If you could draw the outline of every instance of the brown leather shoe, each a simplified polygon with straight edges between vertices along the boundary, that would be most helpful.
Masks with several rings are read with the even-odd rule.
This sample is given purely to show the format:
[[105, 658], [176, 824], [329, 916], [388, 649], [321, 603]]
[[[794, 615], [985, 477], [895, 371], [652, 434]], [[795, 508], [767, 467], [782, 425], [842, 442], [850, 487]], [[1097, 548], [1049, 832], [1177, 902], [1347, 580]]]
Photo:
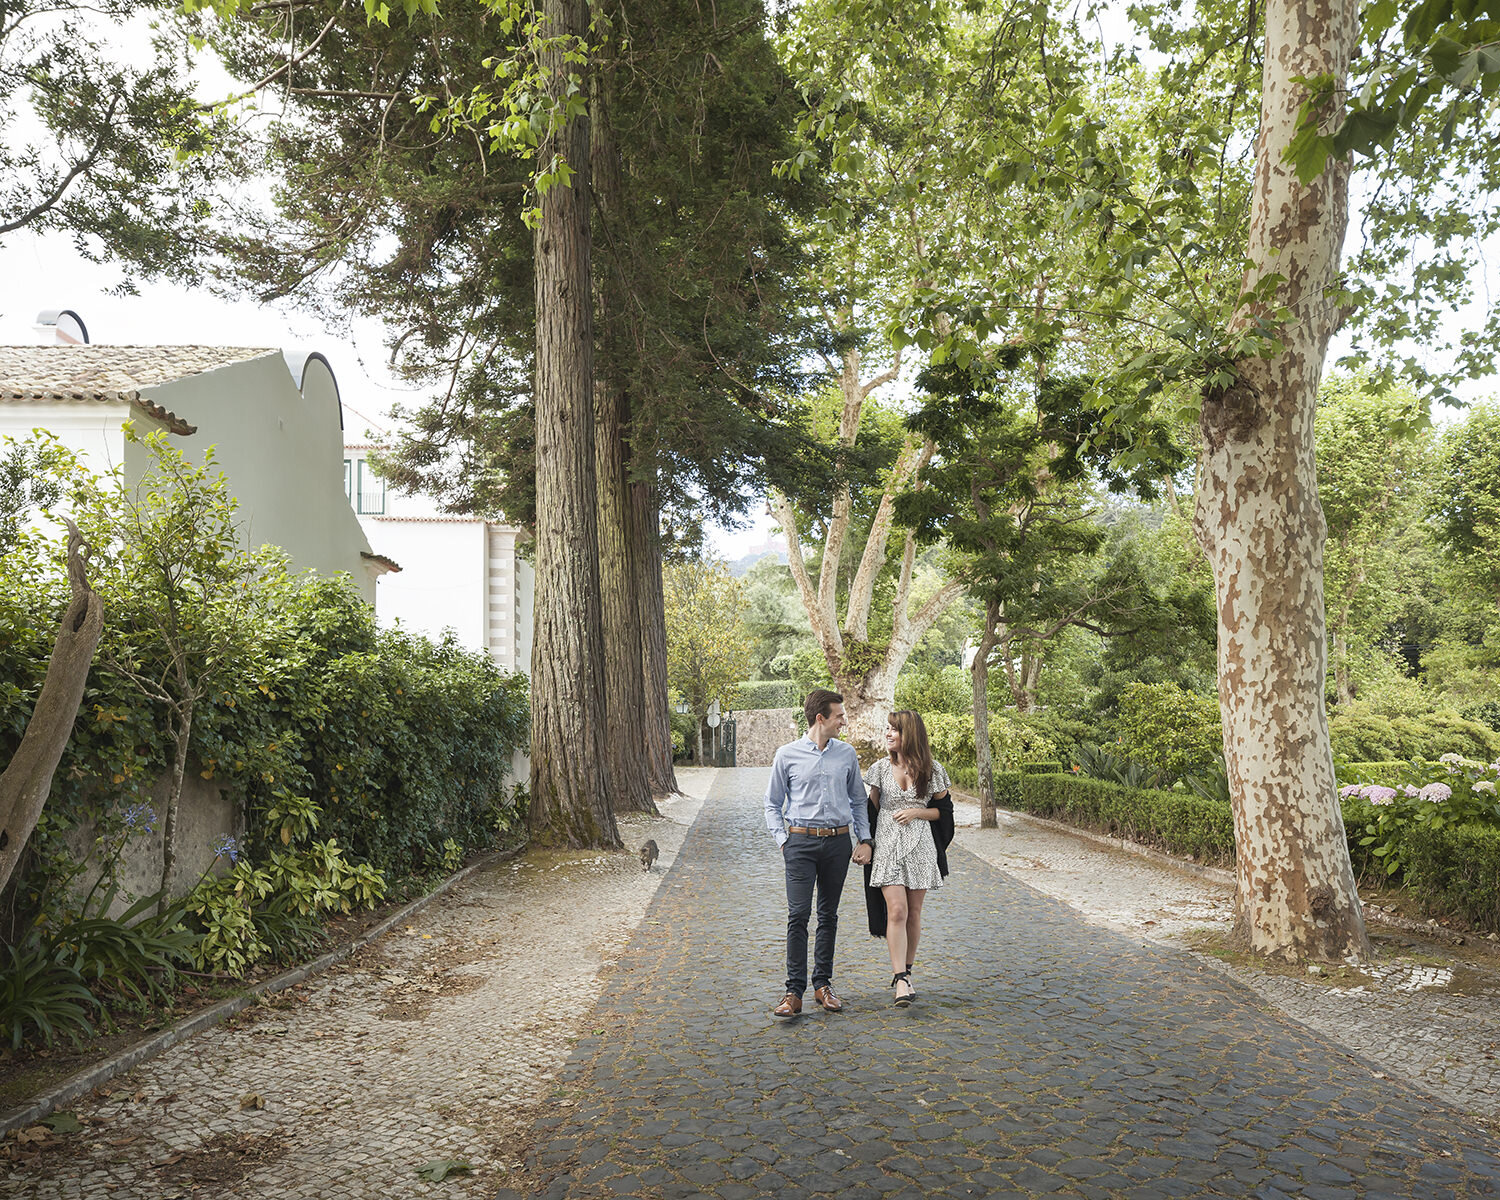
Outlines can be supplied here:
[[782, 1017], [789, 1017], [799, 1015], [802, 1010], [802, 997], [794, 992], [787, 992], [780, 1004], [772, 1010], [773, 1016]]
[[815, 989], [814, 995], [816, 1000], [825, 1011], [835, 1013], [843, 1011], [842, 1001], [837, 997], [831, 985]]

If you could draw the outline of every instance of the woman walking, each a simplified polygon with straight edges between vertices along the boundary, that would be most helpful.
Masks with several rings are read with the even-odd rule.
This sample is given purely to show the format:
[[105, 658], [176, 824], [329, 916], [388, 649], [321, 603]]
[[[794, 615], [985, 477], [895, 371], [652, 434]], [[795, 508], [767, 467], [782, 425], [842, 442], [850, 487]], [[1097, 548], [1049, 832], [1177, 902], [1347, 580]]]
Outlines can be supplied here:
[[[866, 876], [872, 933], [885, 935], [893, 973], [894, 1003], [904, 1008], [916, 998], [911, 977], [921, 933], [923, 903], [928, 890], [939, 887], [947, 870], [944, 850], [954, 834], [949, 780], [942, 765], [933, 761], [923, 720], [912, 709], [891, 712], [885, 734], [886, 756], [873, 762], [863, 777], [870, 790], [870, 806], [875, 809], [874, 854]], [[884, 907], [884, 929], [879, 929], [879, 911]]]

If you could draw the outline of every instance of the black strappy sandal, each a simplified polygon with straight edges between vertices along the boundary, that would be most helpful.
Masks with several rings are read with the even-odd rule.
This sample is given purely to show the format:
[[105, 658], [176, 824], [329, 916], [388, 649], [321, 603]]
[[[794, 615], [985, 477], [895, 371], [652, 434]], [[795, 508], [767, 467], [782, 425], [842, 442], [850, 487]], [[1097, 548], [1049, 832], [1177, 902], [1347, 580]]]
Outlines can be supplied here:
[[[905, 1007], [911, 1004], [916, 997], [914, 990], [906, 995], [897, 994], [894, 998], [894, 1005], [898, 1007]], [[890, 985], [893, 989], [898, 981], [906, 981], [910, 987], [910, 969], [908, 971], [893, 975]]]

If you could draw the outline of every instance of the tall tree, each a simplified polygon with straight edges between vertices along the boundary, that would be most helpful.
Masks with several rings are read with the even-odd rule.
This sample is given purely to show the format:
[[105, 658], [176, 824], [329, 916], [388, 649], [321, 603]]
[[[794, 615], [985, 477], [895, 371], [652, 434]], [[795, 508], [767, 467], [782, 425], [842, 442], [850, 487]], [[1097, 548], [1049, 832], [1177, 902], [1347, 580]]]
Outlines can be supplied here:
[[[953, 574], [984, 609], [979, 640], [972, 665], [972, 693], [982, 826], [996, 827], [990, 746], [988, 704], [990, 655], [1001, 646], [1008, 671], [1016, 669], [1010, 660], [1029, 641], [1044, 641], [1075, 625], [1102, 634], [1105, 621], [1119, 623], [1134, 602], [1133, 582], [1083, 580], [1063, 569], [1065, 562], [1098, 549], [1105, 537], [1078, 484], [1097, 472], [1112, 489], [1154, 493], [1157, 479], [1182, 465], [1166, 426], [1136, 431], [1137, 447], [1155, 446], [1130, 473], [1115, 470], [1113, 459], [1123, 447], [1101, 428], [1096, 411], [1082, 405], [1089, 388], [1081, 380], [1040, 375], [1048, 354], [1013, 345], [999, 350], [994, 361], [927, 368], [917, 379], [928, 399], [906, 424], [937, 447], [923, 486], [897, 498], [896, 513], [921, 541], [947, 540]], [[1021, 695], [1035, 694], [1035, 679], [1022, 681]]]
[[539, 151], [556, 177], [542, 193], [534, 238], [536, 335], [535, 374], [536, 513], [530, 824], [536, 835], [574, 845], [621, 845], [609, 799], [604, 648], [600, 596], [596, 471], [589, 121], [586, 112], [568, 105], [568, 97], [588, 94], [588, 80], [580, 66], [589, 26], [584, 0], [545, 0], [541, 11], [546, 27], [540, 61], [556, 116]]
[[[663, 512], [693, 501], [718, 514], [737, 512], [750, 498], [748, 482], [780, 469], [795, 478], [801, 451], [780, 455], [791, 427], [781, 394], [796, 392], [800, 375], [799, 300], [788, 286], [787, 264], [802, 253], [785, 229], [785, 207], [809, 202], [810, 187], [773, 177], [770, 165], [788, 155], [796, 101], [766, 44], [757, 0], [729, 0], [710, 9], [677, 0], [638, 11], [597, 4], [588, 55], [598, 83], [591, 116], [598, 181], [591, 272], [598, 312], [595, 350], [600, 524], [613, 678], [624, 682], [632, 659], [648, 686], [636, 705], [633, 683], [610, 688], [618, 718], [644, 713], [644, 729], [617, 729], [611, 740], [632, 763], [614, 763], [618, 801], [636, 809], [674, 788], [666, 710], [660, 538]], [[235, 29], [222, 48], [238, 75], [254, 78], [278, 69], [300, 117], [273, 130], [272, 164], [285, 181], [274, 215], [249, 214], [233, 252], [238, 273], [274, 295], [320, 290], [331, 311], [381, 311], [391, 326], [398, 365], [415, 379], [440, 382], [441, 396], [411, 415], [415, 432], [386, 463], [395, 482], [435, 493], [456, 509], [504, 514], [530, 529], [537, 519], [538, 414], [529, 385], [536, 348], [532, 314], [533, 242], [519, 227], [537, 181], [549, 179], [548, 159], [491, 154], [494, 144], [514, 150], [548, 115], [495, 77], [494, 59], [512, 78], [529, 79], [528, 24], [499, 2], [459, 5], [418, 23], [418, 38], [334, 12], [336, 31], [314, 47], [306, 16], [292, 22], [298, 0]]]
[[[1347, 221], [1348, 163], [1333, 160], [1305, 184], [1287, 161], [1311, 80], [1327, 75], [1343, 86], [1359, 30], [1355, 0], [1268, 0], [1254, 182], [1242, 303], [1230, 320], [1229, 335], [1274, 322], [1276, 344], [1234, 363], [1228, 378], [1208, 383], [1203, 396], [1201, 473], [1194, 529], [1213, 567], [1219, 608], [1219, 685], [1225, 754], [1235, 811], [1238, 930], [1258, 952], [1335, 961], [1367, 955], [1369, 949], [1337, 797], [1323, 692], [1327, 657], [1322, 555], [1328, 529], [1318, 497], [1314, 447], [1315, 406], [1328, 342], [1339, 320], [1338, 261]], [[1338, 101], [1330, 98], [1319, 124], [1331, 126], [1339, 120]]]
[[1325, 553], [1325, 585], [1336, 700], [1341, 706], [1355, 699], [1351, 665], [1356, 643], [1368, 647], [1382, 634], [1402, 603], [1396, 533], [1422, 520], [1431, 440], [1425, 429], [1425, 410], [1409, 386], [1378, 387], [1368, 374], [1334, 375], [1322, 383], [1315, 422], [1318, 491], [1329, 529]]

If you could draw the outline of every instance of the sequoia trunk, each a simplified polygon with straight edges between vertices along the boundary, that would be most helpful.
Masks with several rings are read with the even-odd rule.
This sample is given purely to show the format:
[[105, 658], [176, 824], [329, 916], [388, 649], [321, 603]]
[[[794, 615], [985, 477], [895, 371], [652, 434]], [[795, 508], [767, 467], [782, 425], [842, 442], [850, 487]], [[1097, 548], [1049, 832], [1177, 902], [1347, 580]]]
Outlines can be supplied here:
[[631, 561], [636, 572], [642, 631], [641, 664], [645, 690], [644, 723], [645, 753], [649, 785], [654, 797], [667, 797], [678, 793], [674, 769], [669, 693], [663, 571], [658, 500], [655, 485], [636, 482], [631, 485], [633, 517], [631, 531], [638, 545]]
[[[579, 846], [620, 846], [621, 840], [607, 794], [602, 619], [600, 596], [593, 417], [589, 121], [580, 115], [569, 120], [543, 145], [540, 162], [560, 152], [573, 172], [571, 181], [554, 183], [540, 198], [541, 216], [535, 232], [536, 314], [536, 524], [534, 630], [532, 663], [531, 828], [539, 840]], [[576, 0], [544, 0], [546, 47], [541, 57], [554, 103], [578, 85], [579, 66], [566, 64], [560, 38], [582, 38], [587, 32], [587, 8]]]
[[[1368, 946], [1337, 799], [1323, 690], [1327, 661], [1323, 575], [1326, 527], [1316, 488], [1313, 420], [1324, 355], [1338, 315], [1332, 289], [1347, 218], [1347, 164], [1332, 162], [1314, 182], [1303, 186], [1283, 159], [1307, 91], [1297, 80], [1332, 75], [1341, 92], [1358, 29], [1354, 0], [1268, 0], [1263, 92], [1245, 293], [1270, 274], [1280, 275], [1275, 304], [1290, 314], [1279, 331], [1281, 344], [1267, 357], [1242, 359], [1232, 385], [1205, 393], [1201, 420], [1203, 481], [1195, 513], [1195, 531], [1213, 567], [1218, 604], [1218, 667], [1225, 754], [1233, 801], [1237, 859], [1237, 930], [1259, 954], [1335, 961], [1367, 955]], [[1243, 312], [1236, 318], [1241, 329], [1266, 312]], [[1339, 116], [1333, 108], [1319, 115], [1326, 124]]]
[[[629, 394], [620, 379], [624, 296], [622, 264], [611, 255], [596, 255], [596, 333], [600, 351], [595, 364], [595, 434], [600, 558], [599, 562], [603, 629], [608, 788], [615, 812], [647, 812], [657, 816], [646, 761], [645, 728], [646, 689], [641, 667], [642, 624], [633, 558], [637, 549], [628, 479]], [[610, 127], [607, 66], [598, 72], [592, 123], [591, 181], [604, 237], [612, 246], [623, 242], [623, 236], [610, 234], [622, 211], [622, 183], [619, 156]]]

